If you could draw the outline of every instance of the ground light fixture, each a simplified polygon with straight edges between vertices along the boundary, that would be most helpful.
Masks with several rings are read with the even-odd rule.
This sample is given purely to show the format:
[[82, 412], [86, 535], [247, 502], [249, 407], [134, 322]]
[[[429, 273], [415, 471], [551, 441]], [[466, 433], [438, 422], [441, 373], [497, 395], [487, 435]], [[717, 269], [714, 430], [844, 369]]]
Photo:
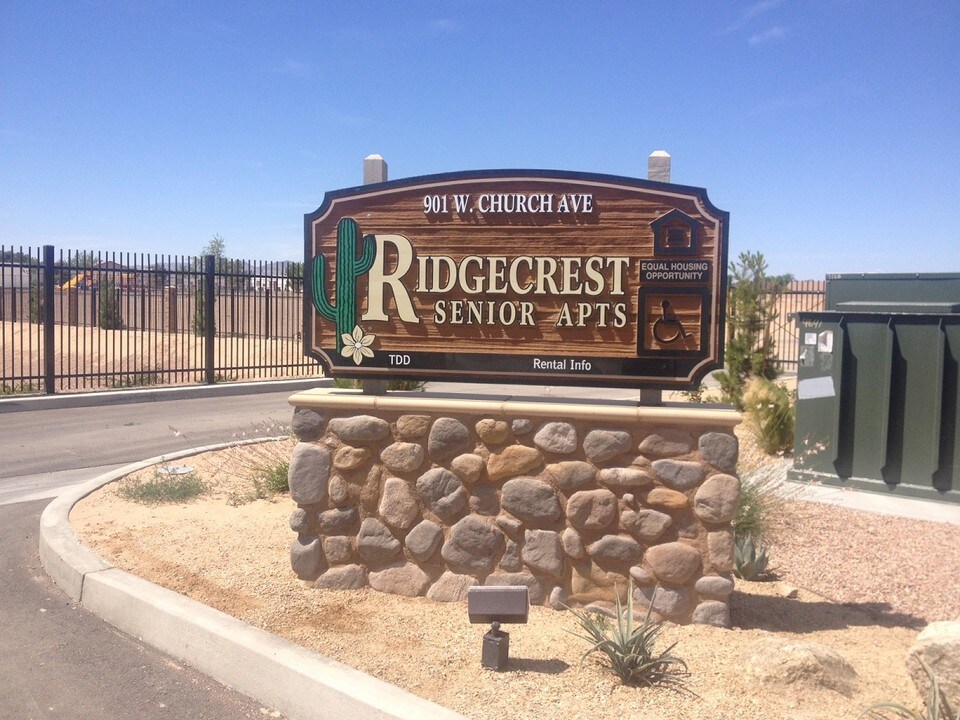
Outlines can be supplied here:
[[491, 628], [483, 637], [481, 664], [484, 668], [500, 670], [506, 666], [509, 659], [509, 633], [500, 630], [501, 623], [527, 623], [529, 609], [529, 595], [527, 586], [490, 586], [468, 588], [467, 597], [469, 621], [474, 624], [482, 624], [491, 623]]

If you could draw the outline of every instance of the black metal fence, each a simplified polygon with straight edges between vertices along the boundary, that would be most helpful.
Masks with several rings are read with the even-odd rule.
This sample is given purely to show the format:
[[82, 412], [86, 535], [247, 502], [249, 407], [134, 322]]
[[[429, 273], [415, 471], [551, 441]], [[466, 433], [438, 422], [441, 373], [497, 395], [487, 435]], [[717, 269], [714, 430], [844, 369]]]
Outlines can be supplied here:
[[779, 363], [783, 370], [796, 372], [799, 365], [799, 335], [795, 317], [796, 313], [818, 311], [823, 310], [825, 290], [825, 281], [791, 281], [779, 299], [777, 305], [777, 312], [769, 328], [774, 341]]
[[[302, 354], [302, 266], [298, 263], [260, 262], [228, 259], [209, 255], [203, 257], [63, 251], [50, 246], [35, 249], [0, 247], [0, 394], [40, 393], [144, 386], [317, 376], [322, 372], [319, 364]], [[824, 283], [820, 281], [792, 282], [778, 301], [778, 312], [770, 327], [781, 366], [787, 371], [797, 369], [798, 339], [793, 313], [823, 309]]]
[[50, 245], [39, 249], [0, 247], [0, 380], [2, 393], [40, 393], [167, 384], [186, 384], [314, 376], [321, 373], [320, 365], [302, 354], [302, 270], [298, 263], [242, 261], [212, 256], [194, 257], [185, 256], [58, 251]]

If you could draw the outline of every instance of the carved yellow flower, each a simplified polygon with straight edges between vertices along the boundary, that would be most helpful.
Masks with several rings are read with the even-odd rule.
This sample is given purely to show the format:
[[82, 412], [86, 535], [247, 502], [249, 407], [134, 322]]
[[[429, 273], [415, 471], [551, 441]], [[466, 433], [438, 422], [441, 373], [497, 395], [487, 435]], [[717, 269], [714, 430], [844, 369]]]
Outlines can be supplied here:
[[370, 348], [376, 337], [374, 334], [365, 335], [361, 327], [358, 325], [353, 329], [352, 333], [342, 333], [341, 338], [343, 346], [340, 352], [343, 357], [348, 358], [352, 358], [356, 365], [360, 365], [362, 361], [363, 357], [374, 357], [374, 352]]

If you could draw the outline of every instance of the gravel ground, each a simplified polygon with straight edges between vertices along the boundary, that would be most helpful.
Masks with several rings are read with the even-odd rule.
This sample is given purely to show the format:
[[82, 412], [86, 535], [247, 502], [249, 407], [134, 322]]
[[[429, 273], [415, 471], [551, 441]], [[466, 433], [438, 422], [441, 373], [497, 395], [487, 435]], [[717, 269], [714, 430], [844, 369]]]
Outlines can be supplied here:
[[[213, 495], [182, 506], [141, 506], [121, 499], [112, 485], [79, 504], [70, 519], [85, 543], [116, 565], [474, 718], [622, 718], [715, 720], [855, 718], [870, 703], [886, 700], [919, 704], [903, 662], [905, 652], [926, 622], [960, 616], [955, 580], [960, 574], [960, 527], [892, 518], [795, 500], [783, 500], [777, 510], [771, 549], [776, 577], [769, 582], [739, 583], [731, 601], [733, 629], [668, 626], [662, 639], [689, 666], [688, 692], [624, 686], [592, 657], [580, 661], [586, 645], [570, 633], [578, 628], [571, 614], [533, 607], [528, 625], [509, 626], [512, 664], [500, 673], [481, 669], [479, 655], [484, 627], [469, 625], [463, 603], [444, 604], [365, 591], [319, 591], [295, 579], [288, 565], [290, 499], [253, 500], [246, 473], [271, 457], [289, 457], [289, 443], [253, 449], [225, 451], [189, 461], [216, 487]], [[836, 650], [857, 671], [854, 683], [838, 692], [812, 678], [762, 680], [747, 670], [750, 656], [773, 641], [817, 643]], [[796, 599], [782, 596], [785, 582], [800, 588]], [[744, 458], [751, 461], [751, 451], [745, 442]]]

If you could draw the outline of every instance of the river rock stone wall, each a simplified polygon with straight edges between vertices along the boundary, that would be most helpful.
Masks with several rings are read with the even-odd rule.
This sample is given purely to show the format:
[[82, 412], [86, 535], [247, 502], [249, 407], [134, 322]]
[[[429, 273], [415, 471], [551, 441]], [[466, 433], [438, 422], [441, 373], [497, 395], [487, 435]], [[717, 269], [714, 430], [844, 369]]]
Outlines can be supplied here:
[[298, 576], [320, 588], [361, 588], [444, 601], [463, 600], [470, 585], [527, 585], [532, 604], [569, 605], [607, 604], [633, 580], [636, 601], [668, 620], [729, 626], [728, 598], [732, 591], [733, 536], [730, 524], [736, 510], [741, 485], [735, 473], [739, 444], [729, 428], [691, 430], [690, 423], [649, 425], [526, 417], [485, 417], [468, 414], [380, 412], [378, 416], [297, 407], [292, 424], [298, 438], [288, 471], [291, 497], [296, 504], [289, 523], [298, 536], [291, 544], [291, 565]]

